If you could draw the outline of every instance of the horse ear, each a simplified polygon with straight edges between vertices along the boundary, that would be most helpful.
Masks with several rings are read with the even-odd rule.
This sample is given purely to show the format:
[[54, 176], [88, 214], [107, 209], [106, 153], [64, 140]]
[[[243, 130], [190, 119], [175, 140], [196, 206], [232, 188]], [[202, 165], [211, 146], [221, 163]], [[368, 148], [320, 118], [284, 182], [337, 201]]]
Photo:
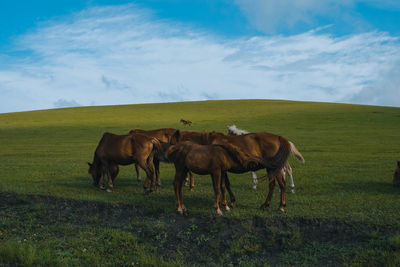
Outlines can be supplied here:
[[88, 162], [87, 163], [91, 168], [92, 166], [92, 164]]

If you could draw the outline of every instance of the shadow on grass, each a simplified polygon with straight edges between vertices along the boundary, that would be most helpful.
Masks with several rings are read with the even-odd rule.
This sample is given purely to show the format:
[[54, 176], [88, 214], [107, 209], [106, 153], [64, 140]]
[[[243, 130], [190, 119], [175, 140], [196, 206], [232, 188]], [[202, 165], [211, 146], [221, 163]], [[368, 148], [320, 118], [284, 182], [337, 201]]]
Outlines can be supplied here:
[[339, 186], [345, 191], [355, 193], [362, 193], [383, 194], [399, 194], [400, 190], [399, 191], [400, 188], [397, 188], [393, 187], [392, 183], [388, 182], [366, 181], [360, 181], [356, 183], [335, 183]]
[[[68, 180], [57, 181], [57, 185], [67, 189], [82, 190], [82, 195], [88, 190], [96, 191], [100, 193], [104, 193], [104, 202], [108, 202], [107, 194], [122, 194], [124, 195], [132, 193], [131, 205], [140, 206], [154, 212], [157, 211], [163, 210], [164, 212], [170, 208], [175, 210], [175, 196], [172, 184], [168, 182], [162, 184], [160, 189], [158, 189], [149, 194], [146, 194], [143, 188], [144, 178], [139, 184], [136, 179], [132, 179], [124, 177], [119, 177], [123, 179], [116, 179], [114, 183], [114, 188], [112, 193], [108, 193], [104, 190], [102, 190], [97, 186], [93, 186], [92, 179], [91, 177], [79, 176], [81, 177], [74, 177]], [[182, 191], [183, 195], [183, 199], [185, 204], [189, 210], [200, 210], [205, 208], [212, 207], [214, 194], [197, 194], [188, 190], [188, 187], [184, 187]], [[127, 203], [126, 199], [121, 201], [121, 203]], [[229, 196], [227, 193], [227, 198], [229, 202]]]

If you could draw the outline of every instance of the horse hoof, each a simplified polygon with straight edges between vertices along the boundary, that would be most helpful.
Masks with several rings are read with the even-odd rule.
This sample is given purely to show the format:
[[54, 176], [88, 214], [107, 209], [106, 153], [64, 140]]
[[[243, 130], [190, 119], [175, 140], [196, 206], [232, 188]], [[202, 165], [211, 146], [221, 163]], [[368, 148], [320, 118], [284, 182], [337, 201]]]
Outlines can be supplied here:
[[217, 210], [216, 212], [218, 216], [223, 216], [223, 214], [221, 210]]
[[112, 190], [108, 188], [106, 191], [106, 192], [111, 193], [112, 191]]
[[263, 211], [267, 209], [268, 207], [268, 205], [264, 204], [263, 203], [260, 207], [260, 210], [264, 210]]
[[285, 211], [283, 207], [279, 207], [277, 211], [278, 213], [283, 214], [285, 213]]
[[254, 185], [252, 188], [254, 190], [258, 189], [256, 188], [258, 187]]

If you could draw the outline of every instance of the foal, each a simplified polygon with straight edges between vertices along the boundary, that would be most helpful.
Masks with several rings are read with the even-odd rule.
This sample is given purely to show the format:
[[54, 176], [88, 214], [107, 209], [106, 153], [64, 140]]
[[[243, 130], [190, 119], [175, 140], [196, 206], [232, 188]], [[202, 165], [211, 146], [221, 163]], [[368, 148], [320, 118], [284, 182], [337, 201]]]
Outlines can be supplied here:
[[207, 145], [201, 145], [185, 141], [169, 147], [165, 154], [168, 161], [173, 162], [176, 170], [174, 182], [174, 188], [178, 213], [183, 214], [186, 210], [182, 197], [182, 185], [188, 172], [190, 171], [200, 175], [205, 175], [210, 174], [212, 179], [215, 196], [213, 206], [216, 210], [217, 214], [224, 215], [220, 209], [219, 204], [220, 196], [222, 204], [229, 211], [225, 196], [225, 187], [230, 195], [231, 203], [233, 206], [235, 199], [230, 187], [227, 171], [238, 173], [242, 173], [259, 168], [263, 161], [261, 158], [249, 156], [243, 152], [237, 147], [231, 144]]

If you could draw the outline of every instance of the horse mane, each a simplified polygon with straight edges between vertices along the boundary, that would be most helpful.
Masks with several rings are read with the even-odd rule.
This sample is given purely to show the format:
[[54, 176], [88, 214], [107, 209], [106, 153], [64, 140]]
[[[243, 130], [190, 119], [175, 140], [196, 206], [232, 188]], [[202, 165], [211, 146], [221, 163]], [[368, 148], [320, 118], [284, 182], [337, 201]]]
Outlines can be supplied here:
[[239, 163], [246, 168], [249, 168], [249, 165], [253, 163], [257, 165], [262, 163], [262, 158], [252, 156], [242, 151], [238, 146], [229, 143], [226, 143], [222, 144], [215, 144], [218, 146], [222, 147], [229, 155], [235, 161]]
[[228, 130], [229, 134], [235, 135], [239, 135], [248, 134], [249, 132], [245, 130], [237, 128], [236, 125], [230, 125], [232, 126], [228, 126]]

